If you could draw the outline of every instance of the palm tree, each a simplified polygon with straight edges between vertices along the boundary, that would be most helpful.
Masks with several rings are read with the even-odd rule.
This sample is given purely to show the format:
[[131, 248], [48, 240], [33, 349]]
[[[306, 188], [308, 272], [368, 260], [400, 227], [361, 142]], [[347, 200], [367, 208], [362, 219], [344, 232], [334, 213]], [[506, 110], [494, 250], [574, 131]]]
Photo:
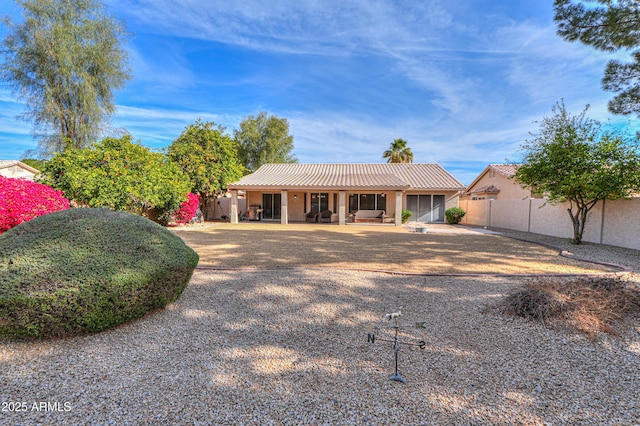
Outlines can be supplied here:
[[390, 148], [383, 153], [382, 158], [387, 160], [388, 163], [413, 163], [413, 154], [411, 150], [407, 145], [407, 141], [400, 138], [393, 141], [390, 145]]

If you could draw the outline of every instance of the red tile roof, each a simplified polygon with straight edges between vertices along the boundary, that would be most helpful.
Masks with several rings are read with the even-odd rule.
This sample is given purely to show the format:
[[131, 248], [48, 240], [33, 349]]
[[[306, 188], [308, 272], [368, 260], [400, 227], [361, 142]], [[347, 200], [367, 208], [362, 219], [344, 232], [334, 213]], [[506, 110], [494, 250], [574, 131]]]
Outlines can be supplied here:
[[491, 164], [489, 167], [501, 174], [506, 175], [504, 176], [510, 177], [514, 176], [516, 172], [518, 166], [513, 164]]

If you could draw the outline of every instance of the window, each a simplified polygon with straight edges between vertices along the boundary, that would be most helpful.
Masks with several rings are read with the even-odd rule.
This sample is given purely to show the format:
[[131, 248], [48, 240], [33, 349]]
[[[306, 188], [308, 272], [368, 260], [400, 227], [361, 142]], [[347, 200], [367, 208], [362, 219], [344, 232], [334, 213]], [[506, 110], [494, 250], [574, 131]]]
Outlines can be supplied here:
[[349, 212], [360, 210], [386, 210], [386, 194], [349, 194]]
[[360, 194], [360, 200], [359, 209], [362, 210], [376, 210], [376, 195], [374, 194]]
[[376, 209], [379, 210], [384, 210], [386, 213], [386, 194], [382, 193], [384, 194], [376, 194]]
[[349, 212], [353, 212], [359, 210], [359, 198], [358, 194], [350, 194], [349, 197]]
[[333, 213], [337, 213], [338, 205], [338, 195], [337, 193], [333, 193]]
[[321, 212], [328, 209], [328, 205], [329, 195], [328, 193], [311, 193], [311, 205], [310, 207], [312, 211]]

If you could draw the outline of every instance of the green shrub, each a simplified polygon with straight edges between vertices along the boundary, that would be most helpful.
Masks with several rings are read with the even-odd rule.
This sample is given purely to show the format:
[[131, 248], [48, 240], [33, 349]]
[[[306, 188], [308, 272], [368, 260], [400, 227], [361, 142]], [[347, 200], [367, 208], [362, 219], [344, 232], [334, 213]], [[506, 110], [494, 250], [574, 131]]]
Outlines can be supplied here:
[[148, 312], [165, 306], [178, 298], [188, 283], [199, 260], [198, 255], [178, 237], [158, 224], [137, 215], [105, 209], [81, 208], [52, 213], [22, 224], [0, 235], [0, 337], [10, 338], [66, 336], [100, 331], [144, 315]]
[[107, 138], [87, 148], [76, 150], [68, 150], [58, 153], [47, 162], [41, 177], [41, 182], [64, 192], [66, 198], [73, 200], [76, 204], [88, 207], [105, 207], [141, 215], [165, 225], [173, 214], [186, 199], [192, 185], [188, 177], [181, 169], [179, 165], [169, 160], [164, 154], [152, 151], [148, 148], [134, 142], [130, 136], [126, 135], [119, 139]]
[[409, 219], [409, 218], [413, 216], [413, 212], [410, 210], [402, 210], [402, 223], [407, 223]]
[[466, 212], [462, 209], [458, 207], [453, 207], [451, 208], [450, 208], [445, 211], [445, 215], [448, 223], [451, 224], [456, 224], [460, 223], [461, 219], [465, 216]]

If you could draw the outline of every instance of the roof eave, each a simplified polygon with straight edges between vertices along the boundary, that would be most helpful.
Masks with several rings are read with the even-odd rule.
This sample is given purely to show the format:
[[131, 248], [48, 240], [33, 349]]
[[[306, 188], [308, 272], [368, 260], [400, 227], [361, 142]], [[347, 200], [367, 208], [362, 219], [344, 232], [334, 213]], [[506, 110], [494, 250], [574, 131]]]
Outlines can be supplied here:
[[306, 185], [302, 186], [280, 185], [241, 185], [233, 184], [228, 186], [228, 189], [233, 190], [260, 191], [311, 191], [315, 190], [320, 191], [352, 191], [356, 190], [361, 191], [403, 191], [411, 188], [408, 185], [404, 186], [326, 186]]

